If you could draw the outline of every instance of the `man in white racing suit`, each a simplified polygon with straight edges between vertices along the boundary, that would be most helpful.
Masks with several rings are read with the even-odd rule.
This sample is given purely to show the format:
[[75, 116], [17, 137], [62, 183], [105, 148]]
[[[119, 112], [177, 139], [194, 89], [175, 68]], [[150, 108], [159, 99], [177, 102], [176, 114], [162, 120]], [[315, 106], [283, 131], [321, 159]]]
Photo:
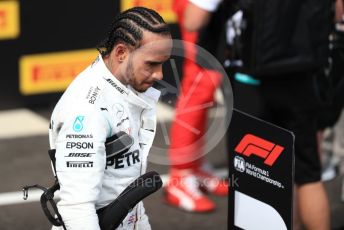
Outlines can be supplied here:
[[[156, 112], [155, 107], [161, 92], [151, 87], [154, 82], [162, 79], [162, 64], [171, 57], [172, 39], [167, 25], [157, 13], [149, 9], [141, 7], [135, 7], [120, 14], [116, 17], [108, 36], [98, 48], [100, 54], [97, 58], [87, 69], [80, 73], [67, 89], [57, 104], [52, 114], [50, 128], [50, 149], [56, 149], [56, 174], [60, 184], [60, 200], [58, 204], [58, 209], [67, 230], [93, 230], [100, 229], [96, 211], [112, 202], [129, 184], [146, 171], [148, 153], [154, 138], [156, 126]], [[151, 229], [141, 201], [126, 217], [118, 229]], [[105, 143], [107, 139], [122, 131], [127, 133], [133, 141], [126, 152], [107, 158]]]

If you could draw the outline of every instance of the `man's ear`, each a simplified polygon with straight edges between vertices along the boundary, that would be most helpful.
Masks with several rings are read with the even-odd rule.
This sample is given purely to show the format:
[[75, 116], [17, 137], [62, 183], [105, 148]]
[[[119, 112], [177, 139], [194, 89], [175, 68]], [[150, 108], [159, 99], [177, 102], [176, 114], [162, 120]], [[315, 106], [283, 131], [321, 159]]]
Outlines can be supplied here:
[[119, 63], [123, 62], [125, 60], [129, 53], [129, 49], [128, 48], [125, 44], [120, 43], [116, 45], [113, 50], [113, 58], [115, 58], [115, 60]]

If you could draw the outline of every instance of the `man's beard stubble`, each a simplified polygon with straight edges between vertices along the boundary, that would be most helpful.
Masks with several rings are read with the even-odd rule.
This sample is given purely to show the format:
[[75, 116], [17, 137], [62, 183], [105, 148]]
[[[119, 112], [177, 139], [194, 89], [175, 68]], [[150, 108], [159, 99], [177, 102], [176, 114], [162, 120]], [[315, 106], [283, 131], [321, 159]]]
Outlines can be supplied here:
[[135, 84], [138, 83], [134, 80], [136, 80], [134, 70], [132, 58], [132, 55], [130, 55], [128, 61], [127, 67], [126, 69], [126, 73], [128, 80], [128, 84], [138, 92], [141, 93], [145, 92], [148, 89], [143, 89], [139, 88], [139, 84]]

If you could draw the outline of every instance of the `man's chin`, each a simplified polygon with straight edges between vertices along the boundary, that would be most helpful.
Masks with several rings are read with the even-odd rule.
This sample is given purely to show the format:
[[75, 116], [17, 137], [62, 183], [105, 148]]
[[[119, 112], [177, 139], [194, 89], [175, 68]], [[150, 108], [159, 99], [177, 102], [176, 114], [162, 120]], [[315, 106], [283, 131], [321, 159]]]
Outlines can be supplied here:
[[144, 87], [146, 88], [140, 87], [142, 88], [135, 88], [137, 87], [134, 88], [137, 92], [142, 93], [146, 92], [149, 87]]
[[153, 84], [151, 83], [145, 83], [141, 85], [139, 86], [141, 87], [132, 87], [138, 92], [143, 93], [147, 91], [150, 87], [152, 87]]

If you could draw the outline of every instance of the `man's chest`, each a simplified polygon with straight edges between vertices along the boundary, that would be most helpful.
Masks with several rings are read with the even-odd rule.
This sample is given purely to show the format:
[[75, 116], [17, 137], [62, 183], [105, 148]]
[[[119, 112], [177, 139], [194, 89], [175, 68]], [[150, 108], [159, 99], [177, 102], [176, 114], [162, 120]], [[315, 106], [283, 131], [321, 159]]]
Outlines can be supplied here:
[[132, 142], [130, 148], [126, 151], [107, 159], [107, 168], [122, 169], [139, 167], [142, 163], [142, 156], [139, 138], [140, 134], [141, 120], [142, 108], [125, 103], [121, 102], [115, 102], [108, 107], [107, 111], [107, 115], [110, 119], [112, 135], [116, 135], [117, 133], [124, 132], [128, 135]]

